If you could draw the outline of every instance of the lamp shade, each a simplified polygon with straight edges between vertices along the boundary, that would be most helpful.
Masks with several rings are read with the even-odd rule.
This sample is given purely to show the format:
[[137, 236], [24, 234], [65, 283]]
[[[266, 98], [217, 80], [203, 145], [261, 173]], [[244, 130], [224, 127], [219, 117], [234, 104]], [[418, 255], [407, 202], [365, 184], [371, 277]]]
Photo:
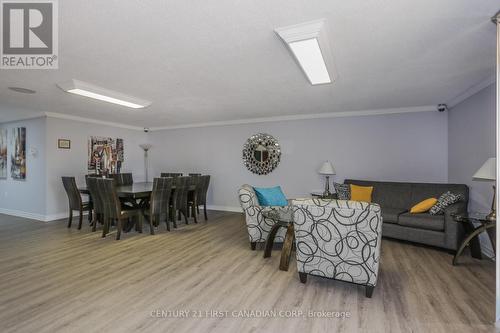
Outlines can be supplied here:
[[496, 158], [489, 158], [473, 176], [474, 181], [475, 180], [496, 180]]
[[336, 173], [336, 172], [333, 166], [329, 161], [325, 161], [322, 165], [318, 172], [319, 174], [328, 175], [335, 175]]

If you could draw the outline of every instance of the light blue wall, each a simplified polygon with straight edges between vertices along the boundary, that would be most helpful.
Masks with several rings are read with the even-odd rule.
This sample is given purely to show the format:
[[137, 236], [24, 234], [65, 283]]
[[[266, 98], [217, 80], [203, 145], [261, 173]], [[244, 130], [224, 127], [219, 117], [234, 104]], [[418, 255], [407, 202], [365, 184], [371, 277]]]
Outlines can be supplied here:
[[[240, 185], [246, 183], [259, 186], [281, 185], [288, 198], [308, 196], [311, 190], [321, 190], [324, 186], [324, 179], [316, 173], [324, 160], [331, 160], [337, 172], [334, 180], [340, 182], [345, 178], [351, 178], [394, 181], [443, 182], [448, 181], [447, 150], [447, 117], [445, 113], [431, 112], [414, 113], [276, 122], [252, 124], [157, 131], [150, 133], [150, 140], [154, 145], [150, 152], [153, 174], [158, 176], [161, 171], [203, 172], [212, 175], [212, 179], [208, 201], [210, 205], [225, 207], [239, 207], [236, 191]], [[282, 148], [282, 160], [277, 169], [268, 175], [260, 176], [250, 173], [242, 163], [242, 147], [248, 137], [259, 132], [269, 133], [278, 139]]]
[[[448, 167], [449, 182], [468, 184], [470, 191], [469, 211], [490, 212], [493, 193], [492, 187], [493, 182], [472, 181], [472, 177], [487, 159], [496, 155], [496, 86], [493, 84], [467, 99], [453, 108], [448, 113], [448, 138], [449, 143], [448, 156], [449, 160]], [[493, 253], [487, 235], [482, 235], [482, 242], [489, 253]]]
[[[28, 216], [35, 218], [44, 218], [46, 211], [45, 199], [46, 195], [46, 143], [46, 118], [38, 118], [33, 119], [0, 124], [0, 128], [8, 128], [9, 143], [8, 150], [8, 179], [0, 179], [0, 211], [5, 212], [21, 212]], [[26, 131], [27, 171], [25, 180], [13, 180], [10, 176], [10, 156], [11, 152], [10, 139], [12, 129], [18, 127], [26, 127]], [[29, 152], [35, 148], [37, 153], [35, 157]]]

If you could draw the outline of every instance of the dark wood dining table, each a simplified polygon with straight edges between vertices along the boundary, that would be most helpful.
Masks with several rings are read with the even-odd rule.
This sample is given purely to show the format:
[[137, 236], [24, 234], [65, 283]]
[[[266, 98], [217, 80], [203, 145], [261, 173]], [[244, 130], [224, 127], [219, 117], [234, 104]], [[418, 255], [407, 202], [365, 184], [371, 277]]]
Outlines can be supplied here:
[[[119, 198], [129, 199], [130, 203], [136, 203], [133, 205], [139, 208], [144, 208], [149, 201], [151, 194], [153, 186], [153, 182], [137, 182], [130, 185], [122, 185], [116, 187], [117, 193]], [[79, 192], [83, 194], [89, 195], [89, 202], [92, 202], [92, 198], [90, 197], [90, 193], [86, 185], [82, 185], [78, 187]], [[193, 185], [187, 190], [191, 192], [195, 191], [196, 187]], [[92, 221], [92, 216], [93, 215], [89, 214], [89, 221]], [[175, 191], [176, 185], [172, 186], [172, 191]]]

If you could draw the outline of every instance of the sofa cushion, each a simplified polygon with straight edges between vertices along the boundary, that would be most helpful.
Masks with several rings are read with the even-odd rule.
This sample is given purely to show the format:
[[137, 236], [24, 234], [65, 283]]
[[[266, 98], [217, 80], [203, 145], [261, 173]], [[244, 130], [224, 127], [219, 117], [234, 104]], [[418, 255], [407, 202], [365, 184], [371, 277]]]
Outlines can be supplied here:
[[382, 212], [383, 223], [398, 223], [398, 219], [399, 215], [404, 213], [408, 211], [407, 210], [399, 208], [382, 207]]
[[362, 186], [372, 186], [374, 187], [372, 195], [372, 202], [377, 203], [383, 207], [398, 208], [408, 209], [413, 205], [410, 205], [411, 199], [411, 183], [384, 182], [370, 181], [346, 179], [345, 184], [352, 184]]
[[408, 208], [420, 202], [425, 199], [432, 197], [439, 198], [443, 194], [448, 191], [450, 191], [455, 194], [460, 195], [463, 201], [468, 201], [468, 188], [466, 185], [454, 184], [432, 184], [413, 183], [411, 186], [411, 204]]
[[412, 227], [422, 229], [438, 231], [444, 231], [444, 216], [440, 215], [431, 215], [427, 213], [418, 214], [404, 213], [399, 216], [398, 224], [404, 226]]

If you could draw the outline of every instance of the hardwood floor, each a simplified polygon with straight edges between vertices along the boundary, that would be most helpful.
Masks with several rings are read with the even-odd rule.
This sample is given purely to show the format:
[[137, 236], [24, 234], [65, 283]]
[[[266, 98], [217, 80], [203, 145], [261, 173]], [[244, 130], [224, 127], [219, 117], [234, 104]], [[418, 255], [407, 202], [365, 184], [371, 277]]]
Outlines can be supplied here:
[[[495, 297], [495, 268], [493, 262], [473, 260], [466, 254], [461, 259], [461, 266], [451, 266], [452, 256], [444, 251], [383, 239], [380, 280], [371, 299], [365, 298], [364, 288], [310, 276], [306, 285], [300, 284], [293, 255], [288, 272], [279, 271], [279, 250], [274, 251], [271, 258], [264, 259], [262, 250], [250, 251], [243, 215], [211, 211], [208, 223], [184, 225], [168, 233], [164, 224], [156, 235], [130, 233], [122, 235], [122, 241], [114, 241], [113, 233], [103, 240], [100, 232], [92, 233], [86, 224], [81, 231], [66, 228], [66, 220], [47, 223], [0, 215], [0, 332], [11, 332], [290, 332], [495, 332], [493, 324]], [[349, 318], [307, 318], [309, 310], [348, 312]], [[276, 311], [276, 318], [241, 318], [244, 310]], [[293, 310], [302, 311], [305, 316], [286, 318]], [[190, 311], [189, 318], [179, 318], [184, 310]], [[194, 318], [193, 311], [201, 311], [202, 318]], [[216, 314], [224, 316], [218, 318], [210, 310], [224, 312]], [[260, 315], [252, 311], [246, 315]]]

